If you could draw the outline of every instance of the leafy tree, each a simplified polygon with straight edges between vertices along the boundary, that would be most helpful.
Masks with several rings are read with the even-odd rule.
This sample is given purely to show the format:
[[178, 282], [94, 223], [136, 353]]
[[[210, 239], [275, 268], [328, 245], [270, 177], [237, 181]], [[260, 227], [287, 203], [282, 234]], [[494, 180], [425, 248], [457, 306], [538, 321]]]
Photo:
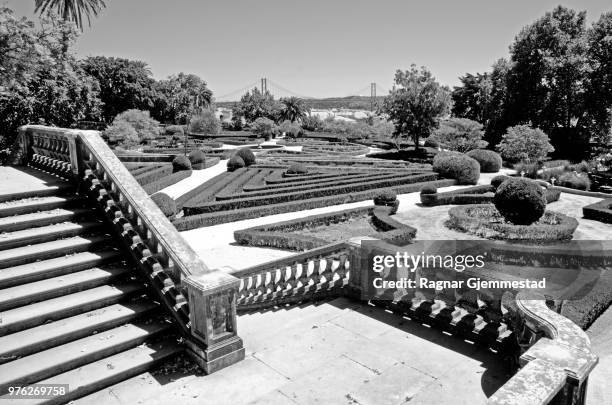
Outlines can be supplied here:
[[302, 119], [301, 124], [302, 128], [305, 130], [315, 132], [315, 131], [319, 131], [323, 129], [323, 120], [321, 120], [318, 116], [314, 115], [308, 115]]
[[150, 140], [153, 139], [159, 135], [159, 123], [151, 117], [148, 111], [143, 111], [132, 109], [133, 110], [128, 110], [121, 113], [113, 120], [113, 125], [118, 125], [123, 122], [129, 124], [136, 132], [138, 139], [138, 143], [145, 143]]
[[137, 132], [131, 124], [126, 121], [120, 120], [116, 120], [103, 132], [103, 136], [111, 143], [118, 143], [125, 147], [132, 147], [138, 145], [140, 142]]
[[155, 86], [157, 93], [157, 97], [154, 102], [153, 116], [159, 120], [166, 123], [187, 124], [192, 115], [202, 110], [210, 107], [212, 100], [212, 91], [207, 87], [207, 83], [197, 75], [190, 74], [181, 73], [171, 76], [167, 79], [158, 81]]
[[242, 96], [240, 102], [235, 105], [232, 112], [233, 114], [244, 118], [249, 123], [253, 122], [259, 118], [267, 118], [273, 121], [276, 121], [279, 115], [280, 107], [273, 97], [271, 93], [267, 92], [263, 95], [259, 89], [255, 88], [252, 91], [248, 92]]
[[453, 105], [452, 108], [452, 115], [480, 122], [486, 125], [490, 117], [488, 109], [490, 105], [490, 101], [492, 90], [492, 82], [489, 73], [478, 73], [475, 75], [468, 73], [460, 78], [461, 86], [454, 87], [452, 94]]
[[60, 17], [65, 21], [70, 21], [75, 23], [78, 28], [82, 31], [84, 27], [83, 15], [86, 18], [89, 25], [91, 24], [91, 17], [96, 17], [106, 6], [104, 0], [35, 0], [35, 12], [42, 14], [55, 10]]
[[510, 162], [520, 162], [535, 163], [543, 160], [549, 153], [554, 151], [554, 147], [550, 144], [548, 136], [541, 130], [537, 128], [533, 128], [527, 125], [518, 125], [507, 129], [507, 133], [503, 136], [501, 141], [497, 148], [504, 159]]
[[25, 18], [17, 18], [11, 10], [5, 7], [0, 8], [0, 150], [13, 146], [17, 128], [23, 124], [44, 122], [49, 125], [70, 127], [80, 120], [98, 120], [100, 101], [99, 102], [97, 83], [86, 75], [72, 54], [63, 50], [68, 49], [78, 35], [73, 24], [60, 21], [52, 15], [43, 18], [39, 28]]
[[276, 123], [270, 119], [264, 117], [260, 117], [255, 120], [251, 126], [251, 131], [256, 134], [264, 137], [269, 138], [273, 136], [277, 129]]
[[464, 153], [474, 149], [479, 149], [487, 146], [487, 142], [482, 140], [484, 133], [482, 124], [472, 120], [464, 118], [449, 118], [451, 119], [441, 121], [439, 128], [434, 133], [431, 137], [443, 147], [450, 150]]
[[219, 134], [221, 127], [221, 123], [212, 110], [206, 109], [191, 118], [189, 125], [189, 132], [194, 133], [213, 134]]
[[404, 71], [398, 70], [395, 75], [395, 87], [385, 99], [382, 109], [395, 124], [394, 136], [400, 138], [411, 137], [414, 142], [417, 151], [420, 139], [427, 138], [433, 130], [437, 128], [439, 119], [449, 113], [451, 104], [450, 90], [446, 87], [439, 84], [428, 70], [424, 66], [419, 70], [413, 63], [410, 70]]
[[302, 121], [306, 117], [310, 110], [304, 103], [302, 99], [295, 97], [291, 97], [287, 98], [280, 98], [281, 107], [279, 119], [283, 121], [288, 120], [291, 122]]
[[134, 109], [148, 110], [152, 108], [155, 97], [154, 85], [155, 81], [152, 77], [151, 71], [145, 62], [111, 57], [98, 56], [85, 58], [82, 62], [82, 66], [86, 73], [98, 81], [100, 89], [100, 98], [103, 103], [102, 111], [103, 119], [109, 123], [116, 115], [125, 110]]
[[285, 133], [287, 137], [297, 138], [301, 132], [301, 127], [295, 123], [292, 122], [288, 120], [284, 120], [278, 127], [278, 132], [283, 133]]

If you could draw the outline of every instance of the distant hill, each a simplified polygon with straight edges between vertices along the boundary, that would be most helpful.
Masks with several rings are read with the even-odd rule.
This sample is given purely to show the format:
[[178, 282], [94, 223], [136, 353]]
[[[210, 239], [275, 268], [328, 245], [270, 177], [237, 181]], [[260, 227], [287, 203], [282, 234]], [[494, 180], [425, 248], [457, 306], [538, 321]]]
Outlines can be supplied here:
[[[319, 99], [314, 98], [308, 99], [304, 99], [305, 104], [312, 109], [340, 109], [344, 108], [349, 109], [354, 109], [369, 110], [371, 107], [370, 96], [350, 96], [346, 97], [325, 98]], [[222, 107], [229, 107], [233, 106], [235, 102], [217, 102], [216, 105]], [[380, 96], [376, 98], [376, 102], [380, 104], [385, 98]]]

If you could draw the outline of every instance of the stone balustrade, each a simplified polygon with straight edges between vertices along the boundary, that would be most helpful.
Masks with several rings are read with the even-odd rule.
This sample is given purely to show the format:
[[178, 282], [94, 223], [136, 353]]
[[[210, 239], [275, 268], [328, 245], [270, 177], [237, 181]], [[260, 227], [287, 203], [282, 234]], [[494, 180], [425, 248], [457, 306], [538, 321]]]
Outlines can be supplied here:
[[352, 269], [350, 259], [351, 251], [354, 247], [347, 243], [334, 243], [286, 258], [273, 261], [232, 273], [240, 279], [237, 302], [239, 310], [253, 309], [288, 303], [341, 295], [344, 287], [348, 285]]
[[75, 182], [80, 192], [89, 196], [105, 214], [120, 241], [149, 280], [160, 300], [170, 311], [182, 331], [189, 351], [208, 374], [244, 358], [244, 349], [236, 328], [236, 298], [240, 280], [221, 271], [209, 269], [178, 232], [102, 139], [97, 131], [83, 131], [37, 126], [25, 126], [20, 129], [20, 140], [23, 164], [30, 164]]

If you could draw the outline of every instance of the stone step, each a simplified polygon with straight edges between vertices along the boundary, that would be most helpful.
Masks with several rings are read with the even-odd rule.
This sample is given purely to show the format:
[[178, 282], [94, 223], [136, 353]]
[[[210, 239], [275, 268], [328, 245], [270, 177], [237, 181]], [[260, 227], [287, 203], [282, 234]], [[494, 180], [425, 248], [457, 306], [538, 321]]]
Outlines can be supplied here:
[[145, 293], [144, 285], [139, 282], [124, 282], [113, 285], [106, 285], [86, 290], [9, 310], [0, 312], [0, 337], [5, 335], [43, 324], [48, 321], [53, 321], [90, 311], [107, 306], [136, 295]]
[[143, 320], [124, 325], [52, 348], [0, 365], [0, 393], [5, 393], [8, 386], [28, 384], [52, 377], [81, 366], [138, 346], [150, 338], [163, 332], [170, 330], [172, 324], [163, 320]]
[[43, 226], [36, 228], [20, 230], [18, 231], [0, 234], [0, 250], [9, 249], [24, 246], [37, 244], [80, 235], [90, 235], [104, 229], [104, 223], [99, 222], [85, 222], [81, 223], [67, 222]]
[[159, 308], [158, 304], [148, 300], [131, 303], [122, 303], [112, 305], [49, 323], [8, 335], [0, 337], [0, 364], [10, 361], [18, 357], [22, 357], [96, 333], [102, 332], [133, 320]]
[[67, 182], [63, 182], [59, 181], [54, 184], [31, 190], [26, 190], [17, 192], [0, 194], [0, 203], [10, 201], [39, 197], [43, 197], [59, 195], [74, 191], [74, 186]]
[[37, 261], [86, 251], [91, 249], [104, 243], [108, 242], [112, 239], [105, 235], [99, 235], [86, 237], [80, 236], [46, 242], [28, 246], [24, 246], [0, 251], [0, 269], [16, 266]]
[[94, 213], [90, 208], [74, 208], [68, 209], [62, 208], [58, 208], [53, 210], [47, 211], [37, 212], [26, 214], [0, 218], [0, 233], [5, 232], [11, 232], [54, 224], [78, 219]]
[[[142, 345], [105, 358], [39, 382], [41, 384], [68, 384], [69, 392], [65, 395], [51, 399], [18, 400], [20, 405], [47, 405], [64, 404], [80, 398], [79, 403], [88, 404], [97, 404], [96, 400], [90, 400], [85, 396], [91, 394], [95, 396], [98, 391], [132, 377], [136, 376], [177, 355], [183, 351], [183, 347], [170, 337], [157, 343]], [[4, 399], [0, 397], [0, 403]]]
[[60, 208], [75, 207], [81, 205], [86, 201], [84, 197], [72, 195], [67, 196], [58, 196], [36, 197], [0, 203], [0, 218], [5, 217], [26, 214], [41, 211], [46, 211]]
[[44, 279], [58, 276], [120, 260], [122, 256], [119, 251], [111, 250], [104, 250], [97, 252], [83, 252], [74, 254], [17, 266], [3, 269], [0, 269], [0, 288], [5, 288], [32, 282]]
[[56, 277], [4, 289], [0, 291], [0, 311], [4, 311], [33, 303], [38, 302], [100, 286], [105, 284], [111, 280], [124, 275], [130, 274], [131, 270], [128, 266], [118, 266], [120, 267], [100, 268], [93, 268]]

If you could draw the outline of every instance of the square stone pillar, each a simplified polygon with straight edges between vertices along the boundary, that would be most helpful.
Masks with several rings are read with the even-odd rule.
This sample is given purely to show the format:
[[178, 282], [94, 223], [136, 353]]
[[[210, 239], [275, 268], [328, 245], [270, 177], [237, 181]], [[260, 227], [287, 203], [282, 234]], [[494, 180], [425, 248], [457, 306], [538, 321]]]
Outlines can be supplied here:
[[219, 270], [191, 276], [183, 280], [184, 285], [187, 291], [192, 335], [192, 339], [187, 341], [188, 349], [207, 374], [214, 372], [244, 359], [245, 353], [242, 340], [237, 334], [236, 309], [236, 298], [240, 280]]

